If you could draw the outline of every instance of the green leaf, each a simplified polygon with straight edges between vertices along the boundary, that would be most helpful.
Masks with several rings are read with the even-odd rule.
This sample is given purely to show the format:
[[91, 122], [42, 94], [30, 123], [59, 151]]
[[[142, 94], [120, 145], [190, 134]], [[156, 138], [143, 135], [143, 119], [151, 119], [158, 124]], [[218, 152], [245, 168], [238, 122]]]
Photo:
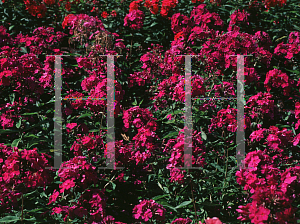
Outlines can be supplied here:
[[176, 212], [177, 212], [177, 209], [166, 202], [164, 201], [156, 201], [156, 203], [163, 205], [165, 207], [167, 207], [171, 209]]
[[174, 118], [173, 120], [170, 120], [166, 122], [162, 122], [162, 123], [169, 124], [175, 123], [175, 122]]
[[184, 112], [185, 111], [179, 110], [177, 110], [173, 112], [172, 115], [180, 114]]
[[152, 27], [158, 24], [157, 22], [154, 22], [149, 26]]
[[38, 112], [33, 112], [31, 113], [27, 113], [21, 114], [21, 116], [25, 116], [38, 114]]
[[15, 99], [15, 93], [13, 93], [9, 95], [10, 101], [12, 105]]
[[294, 127], [292, 127], [293, 134], [296, 135], [296, 133]]
[[3, 223], [16, 222], [20, 220], [20, 217], [14, 216], [7, 216], [5, 217], [1, 219], [0, 218], [0, 223]]
[[113, 190], [115, 190], [116, 186], [116, 184], [112, 182], [111, 182]]
[[37, 192], [37, 190], [34, 190], [34, 191], [27, 193], [22, 196], [27, 197], [28, 197], [28, 196]]
[[277, 124], [274, 126], [281, 128], [289, 128], [291, 126], [289, 125]]
[[21, 125], [22, 121], [22, 118], [19, 118], [19, 120], [16, 124], [16, 128], [18, 128], [19, 129]]
[[0, 134], [4, 134], [11, 133], [19, 132], [19, 130], [12, 130], [9, 129], [5, 130], [0, 130]]
[[140, 107], [144, 99], [143, 98], [139, 104], [139, 108]]
[[296, 24], [293, 24], [294, 28], [298, 31], [300, 31], [300, 27], [295, 25]]
[[19, 51], [26, 54], [28, 53], [26, 47], [20, 47], [21, 50]]
[[11, 31], [14, 27], [16, 25], [12, 25], [9, 27], [9, 31]]
[[31, 217], [33, 218], [25, 219], [23, 220], [30, 221], [36, 221], [36, 218], [35, 217]]
[[27, 131], [33, 129], [42, 125], [42, 124], [49, 123], [49, 120], [45, 120], [40, 122], [39, 123], [27, 128], [21, 131]]
[[222, 206], [222, 205], [209, 202], [205, 201], [207, 202], [196, 202], [196, 203], [206, 206], [214, 206], [212, 207], [217, 206]]
[[132, 104], [133, 106], [137, 106], [137, 101], [136, 98], [134, 102], [132, 102]]
[[164, 191], [163, 187], [162, 186], [160, 183], [161, 182], [158, 182], [158, 186]]
[[39, 138], [39, 137], [33, 134], [30, 134], [28, 133], [23, 137], [28, 138]]
[[211, 163], [212, 166], [216, 168], [223, 173], [224, 173], [224, 170], [217, 164]]
[[237, 158], [233, 156], [229, 156], [229, 157], [231, 160], [236, 162], [237, 160]]
[[181, 208], [186, 206], [190, 204], [191, 202], [192, 204], [192, 200], [188, 201], [185, 201], [183, 202], [179, 205], [174, 208], [176, 209]]
[[167, 187], [163, 187], [160, 183], [161, 182], [158, 182], [158, 186], [166, 193], [169, 194], [169, 191]]
[[169, 196], [169, 194], [165, 194], [163, 195], [159, 195], [152, 198], [153, 200], [157, 200], [163, 198], [167, 196]]
[[203, 140], [207, 140], [207, 136], [203, 130], [201, 128], [201, 136]]
[[17, 139], [16, 139], [12, 142], [11, 147], [18, 147], [18, 145], [21, 140], [21, 138]]
[[86, 114], [80, 115], [80, 117], [78, 117], [78, 119], [87, 117], [91, 117], [93, 115], [89, 113], [84, 113]]
[[174, 132], [171, 132], [165, 136], [164, 135], [163, 139], [168, 138], [175, 136], [179, 135], [178, 134], [178, 132], [176, 131], [172, 131]]
[[300, 71], [295, 70], [291, 70], [285, 69], [287, 71], [298, 74], [300, 73]]

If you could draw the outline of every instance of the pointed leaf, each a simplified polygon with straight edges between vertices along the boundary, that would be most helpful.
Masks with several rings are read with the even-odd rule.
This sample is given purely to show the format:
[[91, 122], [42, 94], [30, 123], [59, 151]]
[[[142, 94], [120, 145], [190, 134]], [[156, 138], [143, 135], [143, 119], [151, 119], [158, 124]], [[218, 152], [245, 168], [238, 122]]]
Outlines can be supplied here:
[[21, 140], [21, 138], [17, 139], [16, 139], [12, 142], [11, 147], [18, 147], [18, 145]]
[[179, 205], [174, 208], [176, 209], [181, 208], [186, 206], [190, 204], [191, 202], [192, 204], [192, 200], [188, 201], [185, 201], [183, 202]]

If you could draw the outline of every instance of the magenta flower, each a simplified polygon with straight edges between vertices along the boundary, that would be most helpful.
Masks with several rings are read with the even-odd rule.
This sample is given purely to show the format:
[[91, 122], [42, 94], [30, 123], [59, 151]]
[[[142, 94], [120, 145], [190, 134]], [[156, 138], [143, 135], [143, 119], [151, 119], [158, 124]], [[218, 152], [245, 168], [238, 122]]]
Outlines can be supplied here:
[[52, 203], [56, 202], [57, 199], [59, 195], [59, 192], [55, 189], [53, 193], [49, 198], [49, 202], [48, 205]]
[[173, 119], [172, 114], [168, 114], [170, 115], [167, 115], [168, 120], [172, 120]]
[[64, 191], [69, 189], [75, 187], [75, 181], [74, 183], [75, 178], [71, 178], [73, 179], [69, 179], [65, 181], [61, 186], [60, 184], [61, 191], [60, 189], [60, 193], [63, 193]]
[[146, 222], [150, 220], [150, 219], [154, 219], [159, 222], [164, 223], [166, 210], [162, 207], [162, 205], [155, 203], [155, 201], [151, 199], [148, 201], [149, 200], [144, 200], [139, 203], [141, 204], [136, 205], [133, 210], [133, 216], [135, 219], [142, 220]]
[[144, 19], [145, 17], [144, 13], [140, 10], [137, 9], [132, 11], [128, 14], [126, 16], [124, 19], [124, 26], [130, 26], [131, 29], [136, 30], [141, 29], [143, 26]]

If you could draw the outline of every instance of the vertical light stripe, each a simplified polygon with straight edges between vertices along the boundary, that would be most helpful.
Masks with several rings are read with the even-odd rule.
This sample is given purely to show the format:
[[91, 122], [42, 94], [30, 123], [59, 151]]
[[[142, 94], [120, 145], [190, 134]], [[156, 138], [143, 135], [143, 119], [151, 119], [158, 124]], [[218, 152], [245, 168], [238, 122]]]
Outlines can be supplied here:
[[62, 163], [62, 125], [61, 96], [62, 85], [61, 70], [61, 56], [57, 55], [55, 57], [55, 78], [54, 82], [55, 94], [55, 103], [54, 124], [54, 169], [59, 169]]
[[192, 167], [192, 131], [193, 127], [192, 123], [191, 96], [191, 55], [185, 55], [185, 113], [184, 120], [185, 118], [184, 125], [184, 168], [189, 169]]
[[107, 56], [107, 150], [106, 167], [98, 167], [98, 169], [122, 169], [125, 167], [116, 167], [115, 164], [115, 126], [114, 128], [115, 122], [114, 116], [115, 96], [115, 87], [114, 80], [115, 82], [114, 71], [114, 57], [117, 56], [123, 56], [121, 55], [99, 55], [102, 56]]
[[245, 102], [244, 81], [244, 55], [237, 55], [237, 125], [236, 142], [237, 146], [236, 150], [237, 166], [240, 168], [244, 168], [244, 162], [243, 164], [245, 157], [245, 140], [244, 123], [244, 107], [246, 103]]
[[[107, 99], [108, 103], [107, 108], [107, 154], [106, 167], [99, 167], [99, 169], [123, 169], [123, 167], [115, 168], [115, 141], [114, 118], [115, 95], [114, 74], [114, 56], [123, 56], [121, 55], [100, 55], [103, 56], [107, 56]], [[62, 124], [61, 99], [62, 101], [61, 92], [62, 88], [61, 67], [61, 56], [71, 56], [69, 55], [45, 55], [48, 56], [55, 56], [55, 75], [54, 79], [55, 89], [55, 103], [54, 126], [54, 167], [46, 167], [46, 169], [60, 169], [62, 162]], [[64, 98], [64, 100], [68, 100], [70, 98]], [[67, 166], [63, 169], [69, 169]], [[98, 99], [96, 100], [101, 100], [104, 98]], [[76, 98], [75, 100], [81, 100]], [[85, 99], [89, 99], [88, 97]]]
[[114, 74], [114, 55], [107, 55], [107, 158], [106, 162], [108, 170], [109, 169], [115, 169], [115, 140], [114, 121], [114, 111], [115, 95]]

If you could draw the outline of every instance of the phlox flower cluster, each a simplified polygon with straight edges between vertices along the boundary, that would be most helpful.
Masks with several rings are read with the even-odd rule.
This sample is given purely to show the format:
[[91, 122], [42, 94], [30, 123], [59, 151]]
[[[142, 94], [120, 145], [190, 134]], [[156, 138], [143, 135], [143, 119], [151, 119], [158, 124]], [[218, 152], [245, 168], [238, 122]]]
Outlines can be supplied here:
[[230, 105], [228, 105], [227, 109], [221, 109], [218, 113], [216, 117], [212, 118], [211, 124], [209, 128], [209, 132], [211, 133], [215, 128], [218, 128], [227, 127], [227, 130], [231, 132], [236, 132], [237, 128], [237, 123], [236, 118], [237, 110], [233, 108], [230, 108]]
[[10, 148], [2, 143], [0, 145], [0, 188], [1, 186], [0, 195], [0, 209], [1, 213], [8, 212], [12, 209], [18, 210], [20, 205], [18, 201], [22, 194], [26, 193], [39, 187], [43, 187], [45, 189], [46, 185], [50, 183], [53, 179], [50, 174], [50, 171], [44, 168], [49, 166], [48, 161], [49, 155], [42, 153], [38, 153], [36, 148], [29, 150], [24, 149], [20, 151], [17, 147]]
[[132, 11], [128, 14], [126, 16], [124, 19], [124, 26], [130, 26], [131, 29], [136, 30], [141, 29], [143, 26], [143, 24], [145, 16], [143, 12], [143, 11], [137, 9]]
[[162, 207], [162, 205], [155, 203], [155, 201], [151, 199], [152, 200], [144, 200], [139, 203], [141, 204], [136, 205], [133, 210], [134, 218], [139, 220], [147, 222], [150, 220], [155, 220], [160, 223], [164, 223], [166, 210]]
[[180, 32], [182, 32], [183, 35], [190, 33], [193, 26], [191, 19], [184, 15], [179, 13], [175, 13], [171, 18], [171, 28], [174, 34], [176, 34]]
[[248, 16], [251, 15], [243, 10], [241, 13], [239, 9], [232, 14], [231, 13], [230, 19], [231, 19], [229, 24], [228, 31], [238, 31], [241, 29], [236, 25], [249, 25], [248, 18]]
[[[1, 124], [3, 128], [13, 127], [14, 123], [19, 119], [15, 112], [20, 113], [21, 111], [21, 106], [29, 106], [36, 102], [44, 92], [44, 88], [49, 87], [53, 87], [53, 83], [52, 78], [54, 69], [51, 69], [50, 65], [54, 65], [53, 61], [47, 57], [43, 65], [36, 56], [36, 55], [46, 50], [56, 52], [60, 52], [51, 46], [60, 41], [66, 35], [59, 31], [54, 34], [54, 29], [50, 27], [46, 28], [40, 27], [34, 30], [32, 36], [18, 34], [15, 38], [11, 38], [3, 27], [1, 27], [2, 31], [3, 40], [8, 43], [15, 44], [30, 48], [30, 53], [26, 54], [21, 54], [18, 49], [6, 45], [1, 48], [2, 49], [0, 63], [0, 76], [1, 78], [0, 85], [5, 86], [9, 86], [14, 89], [15, 93], [26, 96], [24, 97], [18, 97], [13, 104], [16, 109], [8, 110], [1, 114]], [[33, 118], [28, 117], [24, 118], [30, 122], [34, 122]], [[68, 69], [63, 72], [66, 74], [70, 74], [72, 70]], [[9, 107], [9, 104], [2, 104], [1, 108]], [[33, 92], [36, 96], [31, 96]]]
[[[222, 224], [222, 223], [219, 218], [215, 217], [211, 218], [208, 217], [205, 221], [205, 224]], [[200, 220], [199, 224], [202, 224]]]
[[24, 2], [26, 7], [26, 11], [27, 9], [29, 13], [33, 16], [37, 16], [39, 18], [45, 17], [45, 15], [47, 11], [46, 5], [42, 3], [37, 4], [37, 2], [33, 0], [24, 0]]
[[[69, 33], [72, 34], [74, 33], [74, 30], [78, 30], [78, 32], [82, 32], [84, 28], [90, 31], [91, 32], [95, 31], [94, 32], [98, 30], [105, 31], [105, 29], [101, 20], [97, 17], [89, 16], [85, 14], [80, 14], [76, 15], [70, 14], [64, 18], [63, 24], [62, 22], [62, 27], [65, 29], [66, 26], [71, 26]], [[83, 27], [79, 26], [82, 25], [83, 25]]]
[[183, 154], [184, 150], [184, 129], [182, 129], [176, 139], [171, 139], [168, 141], [164, 150], [170, 153], [171, 154], [171, 158], [169, 159], [169, 163], [166, 168], [170, 170], [170, 181], [173, 182], [184, 183], [186, 179], [184, 175], [187, 172], [184, 170], [180, 170], [179, 168], [184, 166], [203, 167], [206, 165], [205, 159], [204, 156], [206, 153], [206, 149], [201, 138], [201, 133], [196, 131], [193, 131], [192, 140], [193, 145], [192, 146], [192, 157], [190, 158], [192, 162], [192, 164], [185, 164], [184, 162], [184, 158]]
[[[52, 215], [57, 214], [63, 214], [65, 223], [69, 219], [88, 217], [89, 223], [102, 223], [97, 220], [110, 220], [114, 218], [105, 214], [105, 209], [107, 198], [105, 195], [105, 190], [93, 189], [88, 189], [79, 198], [77, 203], [75, 203], [71, 206], [60, 206], [52, 208]], [[57, 199], [58, 193], [56, 190], [50, 199], [55, 201]]]
[[272, 7], [277, 6], [277, 5], [281, 7], [285, 4], [286, 4], [287, 0], [264, 0], [265, 7], [266, 9], [270, 9]]
[[94, 135], [94, 133], [90, 133], [87, 135], [83, 135], [79, 134], [76, 136], [80, 137], [75, 141], [70, 149], [72, 151], [73, 149], [75, 157], [76, 156], [83, 156], [83, 152], [87, 152], [91, 155], [95, 155], [92, 158], [95, 160], [97, 160], [97, 155], [96, 155], [94, 154], [98, 151], [96, 150], [103, 150], [105, 147], [102, 137], [99, 135]]
[[[193, 76], [191, 81], [192, 89], [192, 93], [191, 97], [204, 96], [207, 91], [204, 86], [204, 83], [203, 78], [198, 75], [194, 75], [196, 76]], [[173, 95], [172, 100], [177, 101], [184, 102], [185, 100], [185, 90], [184, 92], [185, 84], [184, 80], [185, 81], [183, 76], [179, 76], [178, 79], [179, 81], [174, 88], [174, 92], [169, 94]]]
[[[80, 0], [72, 0], [70, 3], [70, 0], [58, 0], [60, 1], [52, 0], [43, 0], [39, 1], [31, 0], [23, 0], [24, 3], [27, 11], [33, 16], [37, 16], [37, 18], [42, 18], [46, 16], [48, 6], [49, 7], [58, 7], [62, 4], [67, 11], [70, 11], [72, 5], [80, 3]], [[8, 2], [10, 2], [6, 0], [2, 0], [3, 3]]]
[[[165, 18], [167, 17], [172, 8], [175, 8], [178, 3], [178, 0], [162, 0], [161, 3], [162, 4], [159, 4], [160, 0], [145, 0], [145, 3], [144, 0], [134, 0], [136, 1], [132, 1], [129, 6], [129, 14], [126, 15], [125, 20], [127, 17], [132, 17], [132, 14], [129, 16], [130, 13], [135, 10], [139, 10], [140, 11], [139, 9], [142, 3], [144, 2], [143, 6], [150, 10], [151, 13], [155, 15], [158, 14], [159, 10], [159, 6], [161, 6], [160, 15]], [[132, 29], [136, 29], [134, 25], [132, 28]]]
[[161, 5], [161, 10], [160, 14], [161, 16], [166, 18], [168, 15], [168, 13], [173, 9], [171, 8], [175, 8], [177, 6], [178, 2], [178, 0], [162, 0]]
[[285, 95], [289, 95], [290, 90], [291, 86], [293, 83], [289, 78], [286, 73], [284, 73], [281, 71], [277, 69], [272, 69], [274, 70], [270, 70], [266, 75], [266, 79], [264, 83], [264, 84], [268, 92], [272, 91], [271, 90], [271, 86], [276, 88], [276, 91], [278, 88], [282, 88], [283, 90], [283, 94]]
[[[245, 58], [245, 84], [260, 89], [256, 95], [252, 95], [247, 102], [244, 129], [249, 135], [247, 149], [250, 150], [245, 160], [245, 168], [236, 172], [236, 181], [252, 197], [236, 210], [240, 215], [238, 219], [256, 224], [296, 222], [296, 215], [300, 192], [300, 166], [284, 167], [293, 162], [299, 148], [300, 103], [293, 100], [290, 120], [294, 130], [268, 125], [284, 115], [276, 103], [281, 96], [288, 97], [294, 94], [300, 84], [300, 78], [296, 86], [294, 78], [280, 69], [271, 67], [273, 58], [282, 62], [287, 59], [290, 63], [299, 58], [300, 46], [300, 32], [290, 32], [288, 44], [279, 43], [273, 51], [271, 38], [266, 32], [260, 31], [249, 34], [241, 31], [249, 24], [250, 14], [246, 11], [237, 10], [232, 13], [228, 27], [217, 13], [209, 12], [202, 0], [192, 0], [192, 3], [200, 3], [187, 15], [171, 12], [178, 4], [178, 0], [137, 0], [130, 3], [129, 13], [124, 17], [124, 25], [133, 30], [143, 29], [145, 14], [141, 9], [142, 4], [154, 15], [160, 14], [165, 20], [171, 14], [169, 18], [174, 38], [169, 49], [163, 51], [163, 46], [151, 44], [150, 48], [140, 56], [141, 69], [127, 76], [128, 88], [143, 87], [150, 96], [150, 109], [139, 106], [128, 108], [122, 105], [125, 89], [118, 80], [124, 72], [115, 66], [114, 118], [125, 125], [117, 131], [125, 140], [115, 140], [115, 152], [109, 151], [109, 143], [104, 141], [105, 130], [95, 133], [79, 118], [66, 124], [66, 133], [74, 138], [71, 143], [70, 150], [73, 157], [62, 164], [57, 173], [59, 184], [53, 181], [54, 172], [44, 168], [50, 166], [47, 154], [39, 153], [37, 148], [25, 149], [12, 148], [0, 143], [0, 214], [20, 209], [18, 201], [23, 194], [41, 187], [45, 190], [47, 185], [51, 182], [51, 193], [47, 206], [51, 207], [48, 213], [55, 217], [62, 217], [65, 222], [76, 219], [90, 223], [113, 223], [122, 224], [110, 215], [106, 206], [110, 192], [115, 193], [114, 186], [132, 181], [135, 187], [144, 187], [145, 177], [150, 179], [155, 166], [162, 160], [168, 171], [169, 184], [175, 185], [186, 184], [191, 175], [181, 168], [187, 166], [202, 168], [207, 167], [209, 149], [206, 144], [204, 131], [191, 130], [192, 153], [188, 158], [191, 163], [186, 164], [184, 128], [179, 131], [176, 138], [169, 139], [166, 145], [159, 143], [161, 131], [155, 114], [172, 104], [185, 102], [185, 77], [181, 75], [184, 70], [184, 57], [178, 55], [196, 55], [193, 61], [199, 70], [205, 74], [193, 74], [191, 78], [191, 97], [196, 98], [211, 94], [217, 97], [236, 97], [235, 89], [236, 77], [232, 76], [231, 80], [222, 79], [231, 75], [229, 70], [237, 70], [237, 59], [229, 55], [254, 55], [252, 59]], [[0, 27], [0, 87], [6, 90], [11, 90], [18, 96], [9, 103], [5, 102], [0, 104], [0, 124], [4, 131], [9, 128], [22, 130], [26, 126], [37, 124], [37, 116], [30, 116], [31, 110], [40, 98], [49, 95], [48, 90], [53, 88], [53, 80], [55, 56], [47, 56], [42, 64], [36, 56], [48, 51], [52, 54], [64, 54], [61, 50], [54, 47], [68, 35], [50, 28], [40, 27], [34, 30], [32, 35], [17, 34], [15, 38], [9, 35], [4, 27]], [[63, 111], [64, 118], [87, 109], [91, 120], [96, 121], [102, 119], [107, 107], [107, 100], [92, 100], [92, 98], [108, 98], [107, 61], [99, 56], [105, 54], [116, 55], [118, 51], [126, 48], [119, 34], [108, 32], [99, 18], [82, 14], [75, 15], [69, 14], [63, 19], [62, 28], [68, 27], [73, 42], [88, 47], [92, 44], [87, 55], [76, 58], [77, 65], [74, 70], [68, 68], [62, 57], [62, 78], [80, 78], [82, 91], [69, 88], [68, 84], [64, 83], [68, 89], [64, 97], [68, 99], [88, 97], [88, 100], [68, 100]], [[199, 107], [200, 112], [210, 110], [213, 114], [207, 129], [211, 138], [212, 133], [220, 132], [231, 135], [237, 131], [237, 110], [230, 105], [219, 110], [212, 100]], [[152, 199], [145, 199], [132, 205], [132, 217], [140, 222], [166, 223], [167, 209]], [[79, 2], [45, 0], [39, 5], [33, 0], [24, 0], [27, 9], [33, 16], [44, 17], [48, 7], [63, 3], [69, 12], [71, 5]], [[112, 172], [105, 175], [98, 172], [96, 166], [105, 158], [114, 158], [116, 167], [126, 167], [125, 171]], [[171, 224], [189, 224], [193, 221], [189, 218], [176, 218]], [[285, 1], [265, 1], [266, 8], [285, 4]], [[222, 224], [221, 220], [215, 217], [205, 219], [205, 224]], [[192, 177], [200, 179], [205, 173], [191, 170]], [[178, 115], [169, 111], [165, 118], [172, 122]], [[79, 71], [87, 69], [87, 76], [78, 77]], [[233, 139], [226, 139], [224, 144], [233, 143]], [[221, 1], [210, 0], [211, 3], [220, 5]], [[108, 14], [105, 10], [100, 16], [107, 18]], [[20, 117], [21, 113], [28, 113], [28, 117]], [[110, 184], [114, 185], [113, 190], [108, 190]], [[31, 134], [36, 135], [38, 130], [33, 130]], [[99, 59], [96, 64], [91, 58]], [[116, 17], [116, 10], [110, 14]], [[212, 149], [220, 155], [219, 149]], [[264, 85], [255, 85], [260, 81]], [[211, 83], [215, 87], [208, 89]]]
[[192, 223], [192, 220], [189, 218], [183, 219], [185, 218], [178, 218], [174, 220], [173, 220], [171, 224], [188, 224]]
[[288, 163], [290, 159], [292, 159], [288, 154], [288, 153], [287, 149], [291, 149], [292, 152], [294, 150], [290, 147], [292, 147], [292, 143], [296, 141], [297, 137], [294, 137], [292, 131], [288, 131], [285, 127], [280, 131], [278, 127], [274, 126], [272, 126], [268, 129], [264, 128], [260, 128], [257, 130], [251, 133], [249, 138], [250, 138], [252, 143], [254, 141], [259, 142], [263, 140], [267, 140], [262, 144], [264, 144], [268, 146], [263, 152], [267, 155], [271, 156], [274, 161], [277, 161], [277, 164], [281, 164]]
[[[36, 16], [39, 18], [45, 17], [48, 7], [57, 7], [64, 6], [65, 10], [69, 12], [71, 11], [72, 5], [76, 5], [76, 4], [80, 3], [80, 0], [72, 0], [74, 1], [66, 0], [61, 0], [57, 1], [53, 0], [43, 0], [39, 3], [33, 0], [23, 0], [27, 10], [32, 16]], [[171, 10], [178, 4], [178, 0], [162, 0], [160, 3], [160, 0], [135, 0], [130, 3], [129, 10], [130, 13], [133, 10], [139, 9], [140, 5], [144, 2], [144, 7], [148, 8], [152, 14], [156, 15], [159, 11], [159, 5], [161, 7], [160, 15], [166, 18]], [[264, 0], [263, 3], [265, 8], [268, 10], [272, 7], [278, 6], [282, 7], [286, 2], [286, 0]], [[84, 2], [93, 5], [91, 6], [95, 5], [91, 11], [92, 12], [94, 11], [99, 12], [99, 8], [95, 6], [100, 2], [96, 0], [87, 0]], [[210, 3], [215, 4], [219, 7], [221, 4], [221, 0], [210, 0]], [[199, 2], [203, 4], [204, 0], [191, 0], [192, 3], [196, 3]], [[102, 17], [105, 18], [109, 15], [105, 10], [102, 14]], [[251, 6], [250, 4], [249, 8], [254, 6], [252, 5], [258, 5], [256, 1], [251, 2]], [[115, 17], [115, 12], [111, 12], [111, 16]], [[3, 4], [8, 0], [2, 0]]]
[[151, 13], [155, 15], [158, 14], [159, 10], [159, 0], [145, 0], [144, 6], [149, 9]]
[[123, 118], [124, 126], [123, 131], [127, 132], [132, 125], [138, 129], [138, 133], [134, 136], [132, 140], [136, 141], [134, 145], [136, 151], [134, 152], [134, 156], [137, 164], [141, 162], [145, 162], [145, 160], [151, 157], [152, 153], [157, 149], [157, 145], [155, 144], [155, 140], [159, 138], [155, 132], [157, 129], [157, 123], [155, 122], [156, 118], [153, 118], [153, 114], [147, 109], [140, 108], [137, 106], [124, 111]]
[[249, 117], [252, 119], [259, 117], [262, 119], [269, 117], [270, 119], [274, 119], [278, 112], [278, 108], [277, 107], [274, 103], [273, 95], [269, 93], [264, 93], [260, 92], [250, 97], [245, 108]]
[[236, 97], [234, 85], [233, 87], [233, 83], [231, 83], [224, 81], [222, 84], [218, 85], [214, 85], [213, 89], [215, 92], [215, 96], [218, 97]]
[[284, 44], [283, 42], [279, 43], [275, 49], [274, 48], [274, 53], [277, 55], [283, 56], [283, 54], [285, 58], [289, 60], [293, 58], [294, 57], [298, 57], [298, 55], [300, 51], [300, 32], [295, 32], [297, 31], [289, 33], [289, 37], [288, 44]]
[[295, 118], [298, 120], [295, 126], [296, 131], [299, 127], [300, 125], [300, 103], [298, 102], [296, 102], [295, 107]]
[[75, 186], [71, 183], [75, 181], [76, 183], [76, 188], [82, 188], [84, 189], [92, 183], [96, 183], [99, 179], [97, 176], [96, 172], [96, 168], [86, 161], [86, 158], [83, 156], [78, 156], [68, 161], [63, 163], [60, 170], [58, 172], [58, 176], [60, 177], [60, 181], [63, 182], [60, 186], [61, 190], [60, 191], [61, 193], [67, 190], [71, 188], [67, 186]]
[[[107, 96], [106, 86], [107, 86], [107, 77], [100, 79], [94, 74], [91, 74], [91, 75], [83, 80], [82, 85], [82, 89], [88, 91], [88, 98], [106, 98]], [[105, 112], [106, 108], [106, 101], [102, 100], [96, 100], [89, 99], [85, 100], [75, 100], [71, 101], [70, 105], [71, 107], [66, 108], [66, 115], [70, 115], [74, 109], [82, 108], [86, 109], [87, 108], [94, 112], [98, 111], [103, 112]], [[121, 108], [120, 102], [122, 99], [125, 91], [124, 91], [119, 83], [115, 83], [115, 98], [116, 102], [114, 114], [116, 118], [120, 112]], [[70, 90], [67, 95], [66, 98], [83, 98], [84, 94]], [[82, 61], [78, 62], [81, 63]], [[79, 58], [78, 61], [80, 60]]]
[[[199, 224], [221, 224], [223, 223], [219, 220], [220, 219], [216, 217], [210, 218], [209, 217], [203, 222], [205, 223], [203, 223], [200, 221], [199, 220]], [[173, 220], [171, 224], [188, 224], [192, 223], [192, 220], [189, 218], [183, 219], [185, 218], [178, 218], [174, 220], [174, 222]]]
[[200, 32], [198, 31], [199, 29], [202, 31], [209, 31], [215, 29], [222, 28], [224, 24], [224, 22], [223, 22], [218, 14], [214, 12], [212, 13], [207, 10], [209, 9], [206, 9], [206, 4], [201, 4], [199, 5], [193, 9], [190, 15], [190, 19], [194, 19], [193, 20], [196, 26], [197, 24], [198, 26], [192, 28], [196, 30], [193, 32]]
[[[55, 203], [59, 206], [52, 208], [52, 214], [60, 214], [60, 213], [65, 215], [64, 219], [65, 221], [69, 218], [72, 219], [79, 218], [83, 218], [83, 216], [87, 216], [90, 222], [91, 222], [111, 217], [106, 217], [105, 210], [106, 202], [107, 198], [105, 195], [105, 189], [101, 190], [92, 188], [88, 188], [93, 184], [99, 183], [100, 180], [106, 176], [102, 175], [98, 175], [95, 167], [88, 163], [85, 156], [77, 156], [72, 159], [66, 162], [64, 162], [58, 172], [58, 176], [60, 177], [60, 181], [62, 182], [59, 186], [60, 190], [58, 191], [55, 189], [52, 194], [49, 198], [49, 204]], [[83, 192], [77, 202], [72, 203], [70, 206], [62, 206], [58, 204], [60, 200], [62, 200], [62, 196], [73, 192]]]
[[129, 12], [131, 12], [135, 10], [138, 10], [140, 6], [140, 4], [144, 1], [142, 0], [134, 0], [136, 1], [132, 1], [129, 6]]
[[246, 168], [236, 172], [237, 181], [240, 185], [244, 186], [244, 190], [250, 190], [252, 202], [244, 206], [242, 204], [237, 210], [241, 215], [237, 218], [242, 221], [249, 220], [254, 224], [270, 222], [285, 223], [287, 219], [291, 222], [296, 222], [295, 212], [296, 208], [292, 206], [293, 201], [296, 200], [296, 195], [299, 194], [300, 174], [300, 167], [298, 166], [292, 167], [285, 170], [280, 170], [271, 157], [265, 154], [260, 150], [248, 153], [245, 159]]

